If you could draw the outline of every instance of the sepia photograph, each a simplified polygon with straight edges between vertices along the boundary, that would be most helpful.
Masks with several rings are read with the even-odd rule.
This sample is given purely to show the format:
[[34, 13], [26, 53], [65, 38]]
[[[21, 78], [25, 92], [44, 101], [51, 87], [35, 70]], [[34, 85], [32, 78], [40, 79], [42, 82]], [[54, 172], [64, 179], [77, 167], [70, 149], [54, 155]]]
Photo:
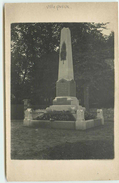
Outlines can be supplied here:
[[55, 181], [110, 180], [117, 180], [119, 176], [118, 172], [119, 162], [118, 132], [119, 128], [118, 119], [118, 96], [119, 92], [118, 81], [118, 46], [117, 42], [118, 38], [117, 33], [118, 21], [117, 17], [118, 13], [117, 7], [117, 3], [17, 3], [5, 4], [5, 63], [4, 67], [5, 75], [5, 121], [6, 171], [6, 176], [8, 181]]
[[78, 159], [114, 159], [114, 32], [107, 27], [110, 27], [110, 23], [96, 23], [17, 23], [11, 24], [11, 159], [49, 159], [53, 160]]

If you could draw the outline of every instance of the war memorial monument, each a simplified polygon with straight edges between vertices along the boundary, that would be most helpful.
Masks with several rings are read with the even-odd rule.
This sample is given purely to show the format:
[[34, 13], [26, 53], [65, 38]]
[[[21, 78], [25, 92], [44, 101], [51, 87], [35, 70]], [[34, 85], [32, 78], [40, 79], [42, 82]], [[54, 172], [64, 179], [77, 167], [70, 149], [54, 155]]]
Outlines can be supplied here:
[[56, 96], [54, 100], [53, 101], [53, 105], [52, 105], [47, 108], [46, 109], [44, 113], [47, 113], [59, 111], [68, 111], [74, 118], [74, 120], [64, 121], [55, 120], [51, 119], [52, 120], [39, 120], [38, 117], [39, 115], [43, 115], [43, 114], [40, 109], [36, 110], [31, 109], [33, 108], [27, 108], [25, 112], [25, 117], [23, 122], [24, 126], [31, 126], [38, 125], [40, 126], [41, 124], [46, 127], [55, 128], [67, 129], [86, 130], [86, 129], [101, 125], [104, 125], [104, 121], [102, 109], [97, 109], [97, 116], [95, 119], [85, 120], [84, 113], [86, 109], [80, 105], [78, 100], [76, 97], [76, 84], [74, 78], [73, 64], [72, 53], [71, 34], [69, 28], [64, 27], [61, 31], [60, 44], [59, 58], [59, 62], [58, 79], [56, 83]]

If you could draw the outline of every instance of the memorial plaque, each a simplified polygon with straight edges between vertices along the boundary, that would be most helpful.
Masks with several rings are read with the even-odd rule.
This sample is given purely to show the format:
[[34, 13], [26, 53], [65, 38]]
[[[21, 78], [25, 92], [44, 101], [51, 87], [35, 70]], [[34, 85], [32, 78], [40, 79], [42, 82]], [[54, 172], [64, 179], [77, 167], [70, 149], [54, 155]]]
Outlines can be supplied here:
[[59, 81], [56, 83], [56, 96], [74, 96], [75, 98], [76, 94], [76, 85], [74, 80], [70, 81], [68, 81], [63, 79]]

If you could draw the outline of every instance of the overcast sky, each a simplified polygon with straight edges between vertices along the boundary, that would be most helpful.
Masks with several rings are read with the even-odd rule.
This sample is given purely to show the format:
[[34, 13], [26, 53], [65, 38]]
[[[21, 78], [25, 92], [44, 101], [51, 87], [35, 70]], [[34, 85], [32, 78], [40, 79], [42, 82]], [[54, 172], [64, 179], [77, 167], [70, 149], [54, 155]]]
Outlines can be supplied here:
[[105, 29], [101, 32], [103, 32], [103, 34], [108, 35], [112, 32], [111, 31], [115, 30], [114, 29], [114, 25], [111, 21], [108, 25], [107, 23], [107, 29]]

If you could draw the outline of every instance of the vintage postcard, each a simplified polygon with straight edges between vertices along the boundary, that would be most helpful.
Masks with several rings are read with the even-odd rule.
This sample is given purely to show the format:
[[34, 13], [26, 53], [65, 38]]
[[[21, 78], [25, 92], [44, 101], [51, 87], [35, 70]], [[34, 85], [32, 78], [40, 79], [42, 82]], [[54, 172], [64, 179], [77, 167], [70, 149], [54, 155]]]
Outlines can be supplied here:
[[88, 3], [17, 3], [5, 4], [4, 11], [4, 39], [5, 57], [4, 61], [5, 91], [5, 128], [6, 136], [5, 140], [6, 156], [6, 177], [8, 181], [61, 181], [104, 180], [119, 180], [119, 147], [118, 143], [119, 135], [119, 119], [118, 108], [119, 84], [118, 80], [119, 76], [118, 69], [119, 65], [118, 60], [118, 3], [114, 2], [102, 2]]

